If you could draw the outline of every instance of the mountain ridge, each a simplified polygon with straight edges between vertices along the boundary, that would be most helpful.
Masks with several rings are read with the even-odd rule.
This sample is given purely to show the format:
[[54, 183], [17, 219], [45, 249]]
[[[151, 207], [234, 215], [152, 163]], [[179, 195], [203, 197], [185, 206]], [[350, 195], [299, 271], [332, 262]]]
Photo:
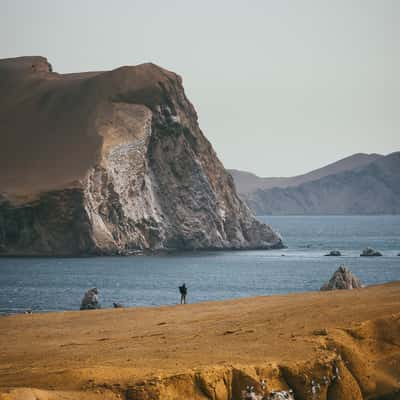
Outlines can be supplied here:
[[256, 189], [269, 189], [275, 187], [285, 187], [294, 186], [329, 175], [363, 166], [384, 156], [376, 153], [356, 153], [308, 172], [290, 177], [261, 177], [250, 172], [233, 169], [228, 170], [234, 178], [236, 184], [237, 184], [239, 193], [244, 194], [249, 193]]
[[[297, 185], [282, 187], [273, 187], [266, 189], [261, 188], [248, 192], [241, 188], [241, 182], [235, 181], [242, 198], [257, 215], [303, 215], [374, 214], [400, 214], [400, 152], [395, 152], [385, 156], [377, 156], [373, 155], [374, 161], [365, 164], [361, 163], [353, 164], [353, 168], [343, 170], [337, 173], [329, 174], [316, 179], [311, 179]], [[330, 169], [321, 169], [326, 172]], [[311, 172], [305, 175], [312, 176]]]

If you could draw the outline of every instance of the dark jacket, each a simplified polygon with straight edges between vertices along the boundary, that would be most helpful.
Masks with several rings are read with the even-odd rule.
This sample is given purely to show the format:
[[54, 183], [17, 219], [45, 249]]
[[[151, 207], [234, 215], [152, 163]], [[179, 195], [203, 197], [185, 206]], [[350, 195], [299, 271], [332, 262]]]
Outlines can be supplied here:
[[181, 294], [182, 295], [186, 295], [187, 293], [187, 287], [184, 285], [180, 286], [179, 285], [179, 290]]

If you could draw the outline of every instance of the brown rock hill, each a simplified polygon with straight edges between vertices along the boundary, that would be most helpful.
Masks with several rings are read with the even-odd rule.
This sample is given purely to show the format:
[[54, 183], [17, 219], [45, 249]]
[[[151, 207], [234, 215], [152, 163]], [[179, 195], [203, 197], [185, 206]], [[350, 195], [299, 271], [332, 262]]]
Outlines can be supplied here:
[[151, 63], [132, 67], [122, 67], [111, 71], [61, 75], [53, 72], [47, 60], [40, 56], [0, 60], [0, 255], [53, 255], [129, 253], [138, 250], [179, 249], [269, 248], [282, 246], [281, 239], [270, 227], [257, 221], [237, 195], [232, 181], [199, 127], [195, 110], [185, 95], [180, 77]]
[[361, 153], [357, 153], [329, 164], [323, 167], [316, 169], [304, 174], [291, 177], [260, 177], [252, 173], [233, 169], [229, 171], [233, 177], [239, 193], [241, 195], [247, 195], [259, 190], [266, 190], [274, 188], [285, 188], [298, 186], [307, 182], [315, 181], [330, 175], [338, 174], [342, 172], [349, 171], [365, 166], [375, 161], [384, 157], [385, 156], [375, 153], [369, 154]]
[[[284, 178], [278, 185], [287, 185], [272, 187], [266, 189], [260, 188], [247, 193], [244, 193], [250, 186], [243, 187], [241, 180], [234, 176], [239, 193], [250, 208], [258, 215], [363, 215], [400, 214], [400, 152], [395, 152], [385, 156], [369, 155], [355, 155], [324, 168], [312, 172], [303, 176], [291, 178]], [[273, 180], [266, 179], [265, 184], [273, 184]], [[372, 158], [376, 159], [368, 163]], [[284, 179], [288, 180], [285, 184]], [[295, 182], [304, 182], [299, 184]]]

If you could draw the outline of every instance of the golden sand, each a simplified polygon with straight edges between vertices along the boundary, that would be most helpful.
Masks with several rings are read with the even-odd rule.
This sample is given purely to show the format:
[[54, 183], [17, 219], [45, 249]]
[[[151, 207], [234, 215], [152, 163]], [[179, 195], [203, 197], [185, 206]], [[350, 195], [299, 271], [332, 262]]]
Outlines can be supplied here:
[[[399, 398], [400, 380], [400, 281], [351, 291], [314, 292], [152, 308], [129, 308], [10, 316], [0, 318], [0, 394], [0, 399], [88, 399], [213, 399], [218, 400], [239, 399], [241, 390], [248, 384], [255, 384], [265, 377], [268, 390], [291, 388], [295, 391], [296, 399], [312, 399], [311, 380], [321, 384], [319, 399], [371, 399], [390, 394], [389, 399]], [[328, 383], [322, 384], [325, 376]]]

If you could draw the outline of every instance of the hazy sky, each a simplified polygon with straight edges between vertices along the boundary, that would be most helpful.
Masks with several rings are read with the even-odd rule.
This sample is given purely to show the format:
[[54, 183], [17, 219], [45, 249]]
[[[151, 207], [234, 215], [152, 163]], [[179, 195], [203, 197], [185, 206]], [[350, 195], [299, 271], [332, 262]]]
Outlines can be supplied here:
[[247, 170], [263, 176], [287, 176], [307, 171], [356, 152], [371, 152], [388, 153], [400, 149], [400, 0], [296, 0], [222, 1], [212, 0], [152, 1], [118, 0], [110, 1], [0, 0], [0, 58], [28, 55], [42, 55], [47, 57], [57, 72], [67, 72], [109, 69], [128, 64], [133, 65], [150, 61], [177, 72], [183, 77], [186, 93], [198, 111], [200, 125], [226, 167]]

